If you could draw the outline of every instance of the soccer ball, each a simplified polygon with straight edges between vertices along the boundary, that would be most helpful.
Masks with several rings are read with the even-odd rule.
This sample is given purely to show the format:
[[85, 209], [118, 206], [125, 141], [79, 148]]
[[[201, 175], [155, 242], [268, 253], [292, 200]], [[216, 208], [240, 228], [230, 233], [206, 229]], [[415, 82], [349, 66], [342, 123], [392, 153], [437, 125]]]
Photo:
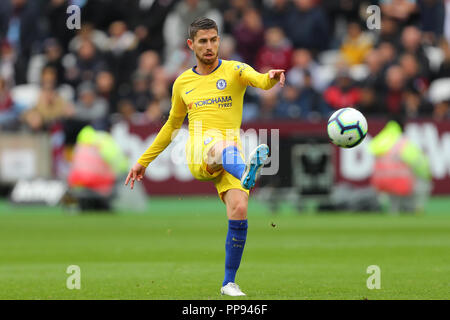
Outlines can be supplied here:
[[363, 141], [367, 133], [368, 127], [367, 122], [363, 114], [356, 109], [347, 107], [348, 108], [342, 108], [334, 112], [328, 120], [327, 130], [330, 140], [336, 145], [343, 148], [351, 148], [356, 146]]

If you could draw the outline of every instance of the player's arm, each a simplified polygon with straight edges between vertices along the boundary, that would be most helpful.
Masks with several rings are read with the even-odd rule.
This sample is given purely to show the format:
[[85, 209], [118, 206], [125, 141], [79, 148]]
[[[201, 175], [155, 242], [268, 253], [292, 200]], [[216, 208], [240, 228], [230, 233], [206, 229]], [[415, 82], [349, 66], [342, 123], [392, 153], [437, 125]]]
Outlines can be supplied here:
[[278, 69], [269, 70], [268, 72], [263, 74], [256, 71], [250, 66], [246, 64], [240, 64], [235, 67], [235, 69], [239, 74], [240, 81], [245, 85], [263, 89], [267, 90], [273, 87], [276, 83], [280, 83], [281, 86], [284, 86], [285, 80], [284, 70]]
[[181, 97], [181, 93], [175, 81], [172, 96], [172, 107], [168, 119], [161, 129], [153, 142], [148, 149], [144, 152], [135, 165], [130, 170], [125, 182], [125, 186], [131, 181], [130, 187], [133, 189], [135, 180], [141, 181], [148, 165], [169, 145], [173, 138], [175, 138], [184, 121], [187, 111], [186, 107]]

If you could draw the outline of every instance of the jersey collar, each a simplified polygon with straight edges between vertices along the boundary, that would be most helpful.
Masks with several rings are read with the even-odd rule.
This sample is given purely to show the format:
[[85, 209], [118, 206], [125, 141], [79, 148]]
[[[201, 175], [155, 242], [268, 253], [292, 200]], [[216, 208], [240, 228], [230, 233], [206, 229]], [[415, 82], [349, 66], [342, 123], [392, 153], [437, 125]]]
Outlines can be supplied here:
[[[212, 70], [210, 74], [211, 74], [217, 70], [221, 65], [222, 64], [222, 60], [220, 59], [219, 58], [219, 62], [217, 66], [214, 70]], [[196, 64], [192, 69], [192, 71], [198, 75], [203, 76], [208, 76], [206, 75], [202, 75], [198, 73], [195, 69], [197, 66]]]

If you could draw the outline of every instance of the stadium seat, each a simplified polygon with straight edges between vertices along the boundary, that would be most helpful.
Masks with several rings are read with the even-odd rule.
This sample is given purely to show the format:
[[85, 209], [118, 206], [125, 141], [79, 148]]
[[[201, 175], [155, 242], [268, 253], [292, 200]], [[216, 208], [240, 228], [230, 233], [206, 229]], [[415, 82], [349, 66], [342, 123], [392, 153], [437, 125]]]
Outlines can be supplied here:
[[13, 100], [17, 103], [21, 105], [26, 109], [32, 108], [37, 102], [39, 96], [39, 92], [40, 90], [38, 85], [32, 84], [25, 84], [23, 85], [19, 85], [12, 88], [11, 93]]
[[335, 79], [336, 73], [336, 69], [334, 65], [318, 65], [315, 76], [320, 79], [320, 82], [326, 85], [322, 88], [323, 90]]
[[430, 63], [430, 67], [432, 71], [437, 72], [441, 64], [444, 59], [444, 54], [441, 48], [430, 46], [426, 46], [425, 48], [424, 46], [425, 53]]
[[433, 103], [437, 103], [445, 101], [450, 101], [450, 78], [439, 78], [441, 79], [434, 80], [430, 85], [428, 96], [431, 102]]
[[340, 57], [340, 51], [338, 50], [327, 50], [322, 52], [321, 52], [318, 57], [318, 61], [320, 64], [327, 65], [334, 65], [339, 61]]
[[349, 72], [352, 79], [356, 81], [360, 81], [364, 79], [368, 76], [370, 72], [367, 66], [368, 65], [361, 64], [357, 65], [351, 66]]

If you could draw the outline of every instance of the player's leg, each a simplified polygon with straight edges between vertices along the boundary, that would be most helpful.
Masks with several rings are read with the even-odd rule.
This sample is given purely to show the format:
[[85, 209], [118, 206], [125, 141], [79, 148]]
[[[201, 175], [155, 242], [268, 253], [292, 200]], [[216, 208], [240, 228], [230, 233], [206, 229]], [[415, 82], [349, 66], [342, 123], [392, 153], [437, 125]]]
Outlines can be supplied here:
[[240, 153], [236, 142], [228, 141], [218, 141], [208, 152], [208, 161], [207, 170], [211, 173], [222, 168], [241, 181], [241, 185], [246, 189], [252, 188], [255, 184], [257, 178], [261, 169], [268, 157], [269, 149], [267, 145], [262, 144], [255, 148], [250, 156], [247, 165], [244, 161]]
[[[227, 171], [231, 169], [231, 171], [236, 171], [234, 175], [232, 172], [233, 176], [238, 175], [240, 170], [245, 171], [245, 164], [238, 150], [237, 143], [233, 141], [228, 141], [222, 140], [215, 143], [208, 152], [207, 166], [207, 170], [211, 173], [222, 169], [223, 168]], [[223, 166], [223, 162], [229, 163], [231, 165], [226, 168], [227, 165]], [[224, 153], [227, 149], [228, 153], [224, 156]], [[229, 161], [223, 161], [224, 157]]]
[[246, 240], [248, 224], [247, 219], [248, 195], [245, 191], [238, 189], [230, 189], [223, 194], [222, 198], [226, 205], [228, 221], [228, 229], [225, 248], [226, 249], [225, 266], [225, 275], [221, 290], [221, 294], [226, 294], [232, 296], [240, 296], [245, 295], [235, 282], [235, 277], [240, 264]]

